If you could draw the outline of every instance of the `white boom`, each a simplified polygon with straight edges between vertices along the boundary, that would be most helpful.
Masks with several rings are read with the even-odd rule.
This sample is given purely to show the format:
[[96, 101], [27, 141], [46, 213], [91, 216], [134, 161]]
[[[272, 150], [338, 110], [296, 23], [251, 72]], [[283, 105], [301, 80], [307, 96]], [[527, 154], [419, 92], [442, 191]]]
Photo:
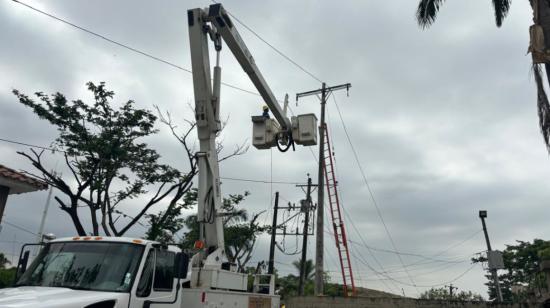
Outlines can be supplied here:
[[[219, 212], [221, 204], [221, 198], [218, 159], [216, 148], [216, 138], [221, 128], [219, 115], [220, 103], [221, 68], [219, 64], [219, 54], [222, 48], [222, 40], [225, 42], [262, 97], [278, 123], [270, 125], [268, 130], [274, 127], [272, 135], [281, 139], [272, 139], [263, 148], [274, 146], [277, 140], [291, 144], [294, 131], [298, 132], [299, 120], [290, 120], [280, 106], [255, 63], [254, 59], [240, 36], [229, 15], [221, 4], [214, 4], [204, 9], [199, 8], [188, 10], [188, 17], [189, 33], [195, 102], [196, 119], [200, 148], [197, 154], [199, 167], [198, 212], [198, 218], [200, 225], [200, 238], [198, 242], [198, 247], [203, 249], [199, 256], [193, 258], [193, 266], [199, 268], [203, 267], [213, 269], [221, 267], [222, 261], [225, 257], [222, 219]], [[209, 39], [213, 41], [216, 52], [216, 64], [213, 69], [212, 79], [209, 52]], [[267, 122], [262, 117], [256, 117], [255, 122]]]

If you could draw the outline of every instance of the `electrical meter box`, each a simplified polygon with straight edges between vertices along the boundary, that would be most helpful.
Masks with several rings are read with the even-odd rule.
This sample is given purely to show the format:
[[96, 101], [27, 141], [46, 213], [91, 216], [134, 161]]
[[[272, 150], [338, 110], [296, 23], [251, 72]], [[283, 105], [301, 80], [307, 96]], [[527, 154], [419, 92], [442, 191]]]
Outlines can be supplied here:
[[503, 254], [501, 251], [488, 251], [487, 255], [488, 259], [488, 263], [489, 269], [504, 269]]
[[311, 146], [317, 144], [317, 117], [312, 113], [310, 114], [304, 114], [296, 116], [291, 118], [292, 130], [292, 136], [295, 143], [306, 146]]
[[261, 116], [252, 116], [253, 128], [253, 133], [252, 140], [253, 146], [259, 149], [268, 149], [276, 145], [276, 135], [279, 130], [279, 126], [277, 122], [273, 119], [268, 118]]

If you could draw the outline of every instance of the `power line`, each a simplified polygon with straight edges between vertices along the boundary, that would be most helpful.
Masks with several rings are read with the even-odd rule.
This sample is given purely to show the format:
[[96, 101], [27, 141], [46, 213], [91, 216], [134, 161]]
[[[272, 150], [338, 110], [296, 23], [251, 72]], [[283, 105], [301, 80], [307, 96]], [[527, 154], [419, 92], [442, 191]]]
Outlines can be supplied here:
[[[477, 231], [463, 240], [446, 248], [443, 250], [433, 255], [432, 256], [432, 257], [436, 257], [441, 255], [450, 250], [463, 244], [473, 238], [477, 235], [483, 231], [481, 229]], [[417, 261], [417, 262], [410, 264], [410, 266], [417, 265], [421, 261]]]
[[[437, 269], [424, 272], [421, 272], [413, 275], [414, 278], [417, 278], [423, 276], [429, 275], [434, 273], [441, 272], [453, 267], [457, 266], [459, 264], [446, 264], [442, 266], [444, 267], [437, 268]], [[403, 277], [393, 277], [393, 278], [398, 280], [400, 279], [404, 279], [408, 278], [405, 276], [401, 276]], [[378, 279], [368, 279], [371, 281], [378, 281]], [[460, 263], [464, 263], [468, 261], [466, 260], [464, 261]], [[390, 280], [386, 278], [385, 278], [382, 280]], [[398, 271], [394, 271], [396, 272], [391, 272], [394, 273], [398, 273]]]
[[[387, 235], [394, 250], [397, 251], [396, 245], [391, 234], [387, 225], [383, 217], [380, 209], [377, 203], [369, 183], [363, 168], [358, 157], [358, 155], [352, 142], [345, 123], [343, 119], [342, 115], [334, 94], [333, 93], [332, 97], [338, 112], [339, 117], [345, 133], [348, 142], [351, 148], [356, 162], [365, 184], [368, 190], [371, 199], [376, 210], [377, 214], [383, 225]], [[397, 254], [398, 258], [400, 262], [405, 270], [409, 279], [414, 286], [416, 284], [406, 269], [403, 261], [401, 255]]]
[[[366, 247], [369, 253], [376, 263], [379, 266], [383, 273], [386, 273], [386, 271], [381, 263], [376, 257], [369, 246], [365, 243], [365, 247]], [[365, 259], [365, 262], [369, 268], [371, 268], [376, 275], [380, 275], [378, 271], [374, 270], [374, 269]], [[350, 220], [355, 230], [359, 235], [361, 240], [364, 242], [364, 240], [353, 223], [354, 222]], [[386, 287], [390, 292], [394, 291], [386, 284], [384, 280], [381, 280]], [[331, 234], [333, 239], [335, 239], [333, 234], [329, 231], [327, 233]], [[400, 289], [392, 282], [394, 287], [398, 290]], [[350, 254], [354, 255], [354, 251], [352, 249]], [[354, 257], [353, 259], [358, 259]], [[324, 215], [327, 216], [328, 218], [328, 215]], [[324, 231], [327, 232], [327, 230]], [[348, 241], [350, 241], [349, 238]], [[345, 212], [345, 207], [344, 210]]]
[[[454, 261], [439, 259], [437, 259], [419, 254], [403, 252], [379, 248], [368, 245], [365, 243], [359, 243], [359, 242], [348, 239], [348, 242], [369, 249], [376, 251], [393, 254], [397, 255], [408, 256], [416, 257], [432, 261], [429, 263], [461, 263], [459, 262]], [[325, 229], [325, 233], [327, 233], [333, 236], [335, 235], [331, 232]], [[410, 264], [413, 265], [415, 264]]]
[[[371, 255], [380, 266], [383, 272], [387, 273], [378, 261], [376, 257], [372, 254], [371, 249], [377, 251], [395, 254], [399, 255], [408, 256], [418, 257], [423, 259], [430, 260], [429, 262], [423, 262], [420, 260], [404, 266], [404, 271], [408, 268], [415, 265], [421, 265], [433, 263], [443, 263], [454, 264], [466, 262], [464, 260], [460, 261], [454, 261], [435, 259], [434, 258], [441, 255], [450, 250], [463, 244], [482, 232], [482, 230], [478, 230], [473, 233], [463, 240], [450, 246], [443, 250], [435, 254], [431, 257], [424, 256], [419, 254], [409, 253], [400, 252], [396, 250], [391, 250], [378, 248], [367, 245], [362, 236], [355, 225], [351, 217], [344, 206], [344, 212], [347, 218], [351, 223], [354, 229], [361, 239], [363, 246], [367, 248], [371, 254]], [[357, 245], [361, 245], [361, 243], [356, 242], [350, 239], [347, 240], [351, 243]], [[342, 119], [339, 109], [340, 119]], [[345, 131], [348, 130], [344, 127]], [[329, 123], [330, 121], [330, 115], [329, 117]]]
[[[192, 73], [192, 70], [181, 66], [169, 61], [163, 59], [152, 54], [138, 49], [110, 38], [106, 36], [93, 31], [61, 18], [56, 16], [52, 14], [39, 9], [18, 0], [11, 0], [14, 2], [46, 16], [82, 31], [113, 44], [149, 58], [156, 61], [167, 65], [177, 69], [188, 73]], [[230, 84], [223, 82], [220, 83], [227, 87], [260, 97], [260, 94], [253, 91], [249, 90]]]
[[[346, 207], [342, 207], [347, 220], [351, 223], [354, 230], [356, 232], [367, 249], [370, 255], [378, 266], [382, 271], [382, 272], [387, 273], [387, 271], [372, 251], [371, 247], [366, 244], [366, 242], [348, 213]], [[336, 164], [335, 172], [339, 178], [339, 173], [338, 164]], [[399, 288], [394, 282], [390, 281], [393, 285], [397, 291], [398, 294]], [[327, 112], [327, 117], [330, 125], [331, 121], [330, 114], [331, 113]], [[388, 290], [393, 291], [383, 280], [382, 281]], [[332, 129], [328, 131], [331, 135], [331, 140], [335, 141], [332, 134]], [[351, 239], [347, 238], [349, 242], [352, 242]], [[340, 193], [340, 198], [344, 197]], [[334, 142], [331, 146], [334, 148]], [[334, 156], [334, 160], [336, 161], [336, 156]]]
[[45, 150], [49, 150], [53, 152], [59, 152], [66, 153], [65, 151], [48, 147], [41, 146], [35, 145], [30, 144], [17, 141], [8, 139], [0, 138], [0, 141], [6, 142], [8, 143], [20, 145], [27, 146], [34, 148], [37, 148]]
[[[461, 278], [474, 268], [477, 264], [474, 263], [473, 265], [463, 272], [454, 278], [448, 281], [435, 284], [431, 285], [423, 285], [411, 284], [401, 281], [383, 273], [378, 272], [379, 274], [385, 277], [389, 280], [397, 283], [403, 285], [418, 288], [418, 287], [427, 288], [431, 288], [451, 283], [456, 281]], [[370, 268], [372, 271], [377, 272], [375, 269], [363, 259], [361, 255], [353, 255], [363, 264]], [[410, 274], [406, 276], [410, 278]]]
[[[353, 228], [360, 238], [365, 245], [370, 255], [378, 266], [382, 271], [382, 272], [387, 273], [387, 271], [372, 251], [370, 246], [367, 245], [364, 239], [347, 212], [346, 207], [342, 207], [347, 218], [351, 223]], [[389, 281], [393, 284], [393, 287], [398, 291], [394, 291], [384, 280], [381, 280], [385, 287], [391, 292], [395, 292], [399, 293], [399, 288], [393, 281]], [[337, 177], [339, 177], [339, 173], [338, 164], [336, 163], [335, 168], [335, 172]], [[330, 126], [331, 122], [330, 113], [327, 112], [327, 117]], [[335, 141], [332, 134], [332, 130], [328, 130], [331, 136], [331, 140]], [[333, 155], [334, 153], [334, 144], [332, 144], [333, 150]], [[351, 240], [348, 236], [348, 240], [351, 244]], [[356, 262], [356, 258], [352, 258], [352, 260]], [[334, 160], [336, 161], [336, 156], [334, 154]], [[375, 272], [376, 276], [380, 276], [379, 274]], [[340, 193], [340, 198], [344, 197]], [[335, 236], [332, 234], [331, 232], [332, 236]]]
[[[251, 179], [231, 177], [220, 177], [221, 179], [226, 180], [234, 181], [249, 182], [267, 184], [276, 184], [293, 185], [297, 185], [304, 184], [299, 182], [283, 181], [275, 181], [267, 180]], [[4, 138], [0, 138], [0, 141], [3, 142], [35, 148], [53, 151], [54, 152], [58, 152], [67, 153], [66, 151], [49, 147], [41, 146], [9, 139]]]
[[[229, 12], [227, 12], [231, 17], [249, 31], [261, 41], [271, 48], [272, 49], [278, 54], [291, 63], [299, 69], [308, 75], [312, 78], [321, 83], [323, 82], [322, 80], [313, 74], [295, 61], [281, 51], [262, 37], [256, 32], [251, 28], [245, 24], [239, 19], [236, 16]], [[214, 3], [218, 4], [218, 2], [211, 0]]]
[[304, 183], [301, 183], [297, 182], [277, 181], [268, 180], [250, 179], [239, 178], [229, 177], [220, 177], [220, 179], [227, 180], [235, 181], [248, 182], [258, 183], [267, 184], [276, 184], [295, 185], [300, 185]]
[[2, 222], [8, 225], [21, 231], [23, 231], [33, 235], [37, 236], [38, 234], [25, 228], [19, 226], [15, 224], [9, 222], [5, 220]]
[[[448, 269], [456, 266], [470, 261], [471, 260], [463, 260], [462, 262], [454, 264], [443, 264], [433, 268], [436, 268], [434, 269], [429, 269], [423, 268], [421, 269], [417, 269], [417, 271], [421, 271], [423, 272], [416, 273], [412, 276], [415, 278], [428, 275], [439, 272], [444, 271]], [[401, 270], [399, 271], [392, 271], [388, 273], [390, 273], [394, 274], [399, 273], [401, 273], [405, 272]], [[405, 276], [399, 277], [395, 277], [395, 276], [391, 278], [398, 279], [407, 279], [407, 277]]]

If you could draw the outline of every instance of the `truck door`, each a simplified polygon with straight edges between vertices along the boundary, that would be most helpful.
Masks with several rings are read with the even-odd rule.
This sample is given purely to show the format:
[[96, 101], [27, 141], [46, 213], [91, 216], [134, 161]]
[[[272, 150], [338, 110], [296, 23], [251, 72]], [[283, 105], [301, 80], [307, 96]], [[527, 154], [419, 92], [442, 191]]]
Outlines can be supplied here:
[[152, 301], [151, 308], [158, 307], [177, 307], [178, 303], [172, 305], [164, 304], [156, 304], [153, 302], [172, 302], [175, 297], [175, 289], [176, 285], [175, 278], [175, 270], [174, 266], [175, 260], [175, 253], [167, 250], [155, 248], [151, 248], [148, 252], [138, 280], [134, 286], [132, 293], [131, 308], [139, 308], [143, 307], [146, 301]]

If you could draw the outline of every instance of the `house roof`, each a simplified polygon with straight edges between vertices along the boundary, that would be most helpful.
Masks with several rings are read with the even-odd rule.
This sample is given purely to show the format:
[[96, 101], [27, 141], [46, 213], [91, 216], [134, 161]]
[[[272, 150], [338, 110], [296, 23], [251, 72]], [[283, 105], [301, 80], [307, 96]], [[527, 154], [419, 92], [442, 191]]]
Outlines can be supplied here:
[[48, 185], [44, 182], [37, 179], [31, 177], [0, 164], [0, 186], [4, 186], [9, 188], [9, 194], [17, 194], [47, 189]]

